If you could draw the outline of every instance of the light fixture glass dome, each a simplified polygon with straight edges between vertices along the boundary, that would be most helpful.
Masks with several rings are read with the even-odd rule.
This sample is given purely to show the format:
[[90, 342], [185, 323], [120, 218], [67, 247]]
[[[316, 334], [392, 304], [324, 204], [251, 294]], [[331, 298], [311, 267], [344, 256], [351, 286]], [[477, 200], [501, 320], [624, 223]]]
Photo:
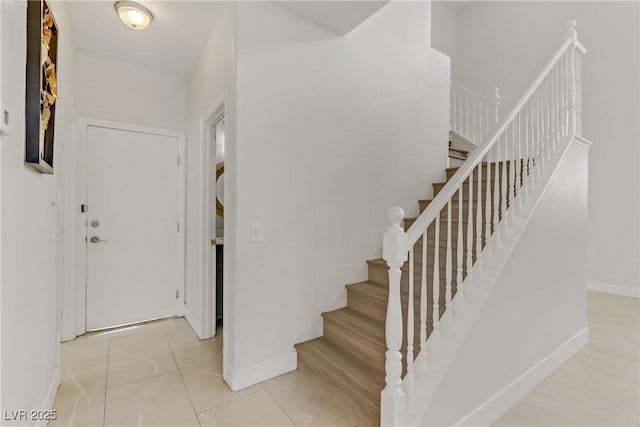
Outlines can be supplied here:
[[153, 19], [153, 16], [149, 10], [142, 6], [134, 2], [128, 1], [119, 1], [114, 4], [114, 7], [123, 23], [132, 29], [141, 30], [147, 28]]

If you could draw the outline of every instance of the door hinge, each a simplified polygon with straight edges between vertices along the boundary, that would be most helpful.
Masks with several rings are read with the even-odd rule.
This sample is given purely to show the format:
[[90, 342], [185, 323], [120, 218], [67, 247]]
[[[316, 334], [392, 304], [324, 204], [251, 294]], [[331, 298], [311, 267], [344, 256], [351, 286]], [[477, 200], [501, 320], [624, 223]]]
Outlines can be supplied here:
[[180, 298], [179, 297], [179, 290], [176, 290], [176, 299]]
[[181, 155], [177, 155], [177, 165], [180, 165], [180, 160], [181, 162], [180, 156]]
[[80, 207], [80, 212], [82, 213], [86, 213], [87, 211], [87, 205], [85, 204], [81, 204]]
[[177, 232], [180, 232], [180, 222], [178, 222], [177, 225]]

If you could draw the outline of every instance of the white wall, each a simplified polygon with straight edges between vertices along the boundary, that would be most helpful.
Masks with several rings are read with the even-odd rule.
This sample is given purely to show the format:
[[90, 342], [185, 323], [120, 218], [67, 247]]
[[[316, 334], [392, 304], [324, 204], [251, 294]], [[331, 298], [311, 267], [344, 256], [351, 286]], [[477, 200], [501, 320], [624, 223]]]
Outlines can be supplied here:
[[[295, 369], [294, 344], [322, 334], [320, 313], [345, 306], [345, 285], [366, 279], [366, 260], [381, 256], [381, 236], [388, 224], [386, 211], [395, 204], [404, 207], [409, 217], [417, 214], [417, 199], [430, 196], [430, 182], [443, 179], [447, 148], [449, 60], [445, 56], [430, 49], [430, 6], [428, 2], [391, 2], [346, 36], [342, 38], [271, 3], [237, 3], [236, 8], [236, 139], [227, 152], [227, 207], [233, 215], [225, 220], [225, 245], [230, 258], [228, 268], [234, 339], [228, 354], [232, 372], [253, 372], [253, 382], [278, 370]], [[263, 225], [264, 241], [250, 242], [252, 223]]]
[[431, 1], [432, 16], [431, 25], [431, 43], [433, 48], [445, 54], [451, 58], [451, 68], [454, 68], [457, 26], [457, 8], [451, 5], [452, 1]]
[[184, 78], [167, 73], [96, 57], [80, 52], [77, 57], [77, 77], [76, 86], [78, 115], [87, 117], [171, 130], [184, 131], [187, 123], [187, 84]]
[[24, 119], [26, 2], [1, 2], [2, 59], [2, 104], [11, 114], [11, 135], [2, 137], [1, 157], [2, 255], [1, 299], [2, 303], [1, 335], [2, 339], [2, 409], [50, 409], [58, 383], [58, 363], [60, 335], [59, 306], [62, 248], [60, 201], [57, 197], [65, 156], [63, 147], [71, 132], [69, 124], [74, 119], [74, 63], [73, 36], [63, 2], [51, 3], [60, 31], [58, 77], [60, 97], [56, 115], [56, 133], [53, 176], [36, 173], [24, 166]]
[[[211, 261], [208, 257], [209, 245], [205, 212], [207, 208], [204, 195], [204, 187], [207, 163], [207, 151], [203, 123], [214, 110], [231, 97], [233, 77], [234, 19], [234, 4], [229, 4], [215, 23], [206, 43], [196, 62], [189, 79], [188, 90], [187, 175], [187, 206], [186, 301], [187, 317], [198, 334], [202, 339], [207, 337], [204, 325], [208, 321], [204, 315], [205, 307], [203, 293], [205, 282], [204, 272]], [[228, 117], [227, 123], [233, 119]]]
[[583, 136], [593, 142], [589, 167], [589, 280], [594, 287], [640, 297], [640, 248], [639, 235], [640, 173], [638, 167], [640, 148], [639, 66], [640, 38], [638, 25], [640, 4], [636, 2], [484, 2], [473, 2], [458, 13], [455, 58], [452, 62], [452, 80], [487, 94], [495, 84], [499, 85], [504, 98], [515, 100], [528, 86], [562, 41], [568, 19], [576, 19], [579, 38], [589, 51], [583, 62]]
[[444, 356], [454, 359], [420, 425], [455, 425], [468, 416], [463, 425], [490, 425], [501, 415], [587, 342], [586, 291], [587, 166], [589, 149], [581, 143], [573, 141], [554, 174], [480, 312], [457, 354]]

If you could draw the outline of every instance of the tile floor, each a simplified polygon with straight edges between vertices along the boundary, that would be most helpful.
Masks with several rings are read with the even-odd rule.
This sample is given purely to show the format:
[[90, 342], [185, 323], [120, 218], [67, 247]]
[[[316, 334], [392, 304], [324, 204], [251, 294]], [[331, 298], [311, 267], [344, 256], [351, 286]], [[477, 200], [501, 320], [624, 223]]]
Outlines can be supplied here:
[[640, 300], [614, 296], [600, 293], [588, 292], [588, 322], [590, 330], [590, 342], [551, 376], [533, 390], [496, 422], [494, 426], [640, 426], [640, 331]]
[[[100, 426], [264, 426], [345, 426], [357, 424], [337, 403], [332, 397], [303, 374], [292, 372], [238, 392], [231, 392], [221, 378], [222, 350], [222, 335], [210, 340], [200, 341], [183, 318], [165, 320], [113, 331], [87, 334], [62, 345], [61, 366], [61, 383], [54, 405], [59, 417], [49, 425]], [[590, 292], [588, 317], [591, 337], [589, 344], [496, 422], [495, 426], [640, 426], [639, 367], [639, 300]]]
[[238, 392], [232, 392], [222, 380], [222, 332], [214, 339], [200, 341], [183, 318], [174, 318], [113, 331], [90, 333], [61, 345], [61, 382], [54, 405], [59, 417], [49, 426], [259, 426], [356, 426], [356, 422], [338, 406], [331, 396], [305, 376], [297, 372], [289, 373]]

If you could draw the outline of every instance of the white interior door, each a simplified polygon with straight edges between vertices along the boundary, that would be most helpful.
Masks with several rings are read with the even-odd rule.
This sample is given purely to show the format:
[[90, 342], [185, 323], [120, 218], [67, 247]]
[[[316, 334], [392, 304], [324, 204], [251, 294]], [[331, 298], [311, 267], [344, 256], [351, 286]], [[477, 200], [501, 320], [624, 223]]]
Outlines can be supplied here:
[[176, 314], [178, 281], [178, 167], [177, 162], [178, 138], [100, 127], [89, 126], [87, 150], [87, 273], [86, 315], [87, 331], [172, 316]]

